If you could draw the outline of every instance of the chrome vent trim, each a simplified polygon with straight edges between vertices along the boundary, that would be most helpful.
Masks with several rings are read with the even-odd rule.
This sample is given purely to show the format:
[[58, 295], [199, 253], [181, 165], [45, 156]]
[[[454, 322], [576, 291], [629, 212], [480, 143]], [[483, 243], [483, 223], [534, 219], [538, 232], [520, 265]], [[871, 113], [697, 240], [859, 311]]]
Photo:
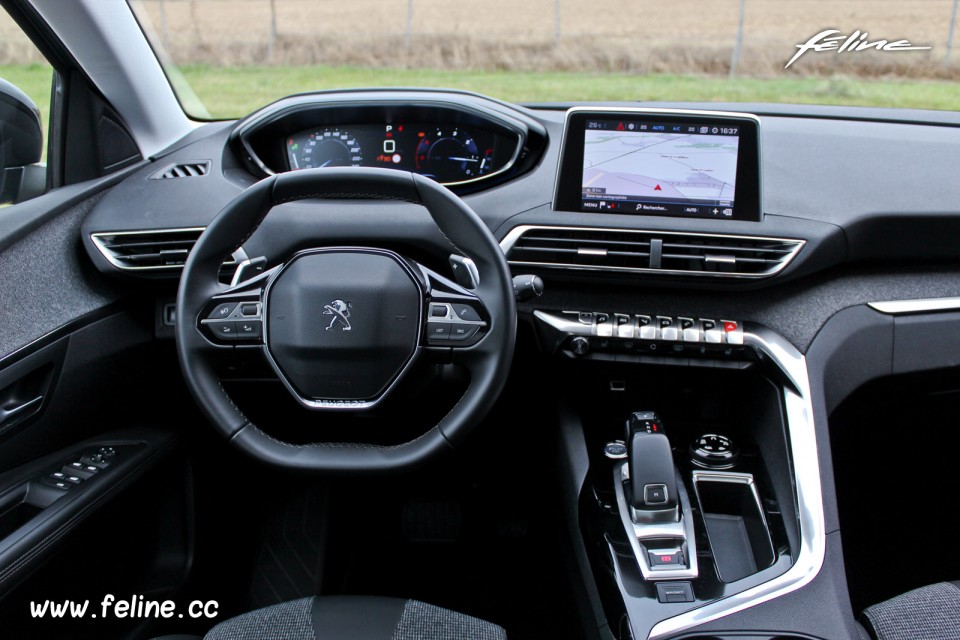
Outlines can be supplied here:
[[[186, 259], [205, 227], [91, 233], [91, 240], [98, 250], [109, 263], [122, 271], [137, 272], [175, 272], [183, 269]], [[239, 262], [247, 259], [242, 247], [223, 263], [220, 279], [229, 282]]]
[[805, 240], [761, 236], [587, 227], [523, 225], [511, 230], [500, 244], [510, 264], [517, 266], [580, 271], [649, 274], [739, 279], [751, 279], [771, 277], [786, 268], [805, 245]]
[[187, 162], [170, 165], [150, 176], [150, 179], [158, 180], [169, 179], [175, 179], [193, 177], [203, 177], [209, 173], [211, 165], [210, 160], [202, 161]]

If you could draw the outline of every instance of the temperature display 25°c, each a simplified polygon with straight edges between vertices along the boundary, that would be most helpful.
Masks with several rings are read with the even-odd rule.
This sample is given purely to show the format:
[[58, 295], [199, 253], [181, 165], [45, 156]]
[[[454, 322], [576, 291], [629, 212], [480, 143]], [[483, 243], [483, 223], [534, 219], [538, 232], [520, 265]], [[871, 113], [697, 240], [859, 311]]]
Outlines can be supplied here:
[[327, 167], [363, 166], [363, 151], [356, 138], [343, 128], [328, 127], [308, 134], [304, 137], [295, 136], [288, 138], [287, 145], [288, 155], [291, 169], [303, 169]]

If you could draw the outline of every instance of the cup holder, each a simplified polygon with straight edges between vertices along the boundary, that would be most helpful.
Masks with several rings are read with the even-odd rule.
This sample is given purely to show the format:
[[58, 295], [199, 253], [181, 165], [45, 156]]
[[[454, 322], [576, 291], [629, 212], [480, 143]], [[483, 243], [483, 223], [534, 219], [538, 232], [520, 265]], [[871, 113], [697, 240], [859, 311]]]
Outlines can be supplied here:
[[754, 574], [772, 565], [776, 559], [769, 531], [752, 475], [744, 473], [693, 471], [693, 484], [704, 522], [711, 551], [721, 582], [731, 583]]

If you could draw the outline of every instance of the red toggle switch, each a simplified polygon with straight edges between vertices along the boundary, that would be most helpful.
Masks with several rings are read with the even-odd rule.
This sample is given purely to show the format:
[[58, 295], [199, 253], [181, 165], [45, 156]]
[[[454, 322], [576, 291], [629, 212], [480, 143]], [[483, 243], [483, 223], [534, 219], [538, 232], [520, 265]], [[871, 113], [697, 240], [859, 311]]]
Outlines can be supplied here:
[[732, 332], [737, 330], [738, 326], [736, 322], [732, 321], [725, 321], [723, 324], [725, 332]]

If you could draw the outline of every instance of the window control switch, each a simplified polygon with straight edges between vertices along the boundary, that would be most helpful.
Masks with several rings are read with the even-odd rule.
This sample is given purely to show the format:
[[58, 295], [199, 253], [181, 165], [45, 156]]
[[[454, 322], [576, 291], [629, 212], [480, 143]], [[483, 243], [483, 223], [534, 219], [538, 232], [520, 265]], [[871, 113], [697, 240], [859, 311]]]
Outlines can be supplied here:
[[84, 465], [92, 467], [96, 469], [102, 469], [107, 467], [110, 463], [106, 460], [102, 454], [88, 454], [81, 457], [79, 461]]
[[88, 466], [78, 461], [76, 461], [64, 466], [61, 471], [68, 476], [76, 476], [82, 479], [87, 479], [93, 476], [97, 473], [97, 470], [91, 471], [89, 470]]
[[40, 479], [41, 483], [42, 483], [48, 486], [67, 491], [71, 489], [74, 485], [70, 483], [65, 480], [59, 480], [55, 478], [51, 476], [45, 476]]

